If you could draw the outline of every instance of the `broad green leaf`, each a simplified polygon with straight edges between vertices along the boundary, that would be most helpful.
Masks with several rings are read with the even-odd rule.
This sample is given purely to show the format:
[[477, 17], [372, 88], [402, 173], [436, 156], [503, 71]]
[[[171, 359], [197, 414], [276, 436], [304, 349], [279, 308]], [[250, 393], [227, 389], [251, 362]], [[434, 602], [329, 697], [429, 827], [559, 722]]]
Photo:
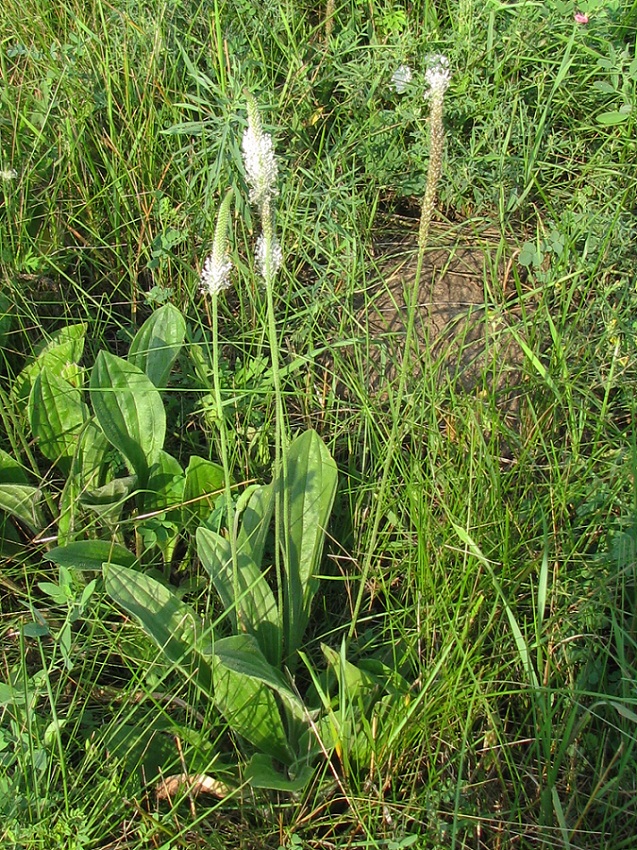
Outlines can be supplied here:
[[336, 465], [324, 443], [315, 431], [309, 430], [295, 439], [288, 448], [286, 476], [283, 483], [287, 490], [288, 515], [284, 517], [282, 530], [285, 558], [286, 581], [285, 596], [285, 633], [286, 661], [293, 672], [296, 665], [296, 652], [301, 644], [309, 616], [312, 599], [319, 585], [315, 573], [322, 556], [325, 535], [336, 492], [338, 474]]
[[24, 705], [27, 701], [27, 694], [19, 687], [13, 687], [0, 681], [0, 707], [5, 707], [11, 705]]
[[114, 479], [101, 487], [94, 490], [85, 492], [80, 499], [82, 504], [102, 517], [106, 520], [115, 521], [118, 517], [126, 501], [137, 488], [138, 484], [138, 476], [133, 475]]
[[288, 745], [278, 706], [274, 695], [270, 689], [257, 678], [227, 666], [217, 652], [218, 644], [223, 641], [216, 641], [215, 646], [215, 655], [213, 661], [213, 668], [215, 691], [215, 703], [233, 731], [253, 744], [258, 750], [271, 756], [284, 763], [290, 763], [293, 757]]
[[251, 787], [293, 793], [297, 793], [303, 790], [311, 779], [314, 773], [313, 767], [307, 765], [300, 771], [298, 776], [290, 780], [274, 767], [272, 760], [269, 756], [257, 753], [252, 756], [247, 768], [247, 778]]
[[286, 704], [295, 718], [307, 722], [308, 713], [303, 703], [289, 685], [280, 671], [269, 663], [261, 651], [255, 638], [248, 634], [239, 634], [215, 641], [214, 652], [218, 659], [229, 669], [259, 681], [276, 691]]
[[21, 484], [0, 484], [0, 510], [13, 516], [35, 533], [41, 530], [45, 525], [44, 517], [39, 507], [41, 496], [40, 490], [33, 486]]
[[66, 480], [59, 503], [58, 532], [58, 545], [64, 546], [74, 540], [75, 535], [79, 533], [83, 539], [86, 523], [86, 518], [83, 512], [84, 507], [90, 507], [108, 521], [110, 512], [113, 522], [118, 516], [124, 503], [119, 499], [114, 500], [119, 504], [113, 511], [113, 492], [108, 498], [96, 496], [95, 503], [91, 504], [91, 492], [99, 491], [99, 484], [108, 478], [109, 470], [108, 466], [109, 454], [120, 464], [121, 456], [110, 444], [93, 418], [85, 423], [80, 433], [76, 452], [71, 461], [71, 468]]
[[80, 391], [48, 368], [45, 365], [35, 379], [29, 399], [28, 410], [31, 428], [40, 450], [45, 457], [54, 462], [62, 461], [68, 472], [71, 459], [77, 450], [79, 434], [89, 417], [88, 407], [83, 403]]
[[152, 465], [143, 498], [143, 514], [142, 521], [137, 527], [147, 546], [157, 546], [161, 552], [165, 564], [169, 564], [174, 554], [181, 531], [181, 518], [185, 475], [178, 461], [167, 452], [161, 451], [157, 462]]
[[199, 528], [196, 535], [198, 555], [203, 565], [211, 577], [227, 614], [232, 617], [236, 630], [238, 621], [240, 630], [254, 636], [261, 650], [270, 663], [279, 666], [281, 658], [281, 629], [277, 605], [272, 591], [260, 569], [244, 552], [239, 553], [236, 580], [236, 599], [235, 597], [234, 574], [230, 544], [225, 538], [205, 528]]
[[186, 474], [183, 497], [183, 525], [198, 525], [207, 520], [218, 498], [224, 489], [225, 479], [223, 467], [215, 463], [193, 455], [189, 461]]
[[377, 686], [377, 682], [365, 671], [348, 661], [344, 653], [344, 645], [339, 653], [327, 645], [322, 644], [321, 649], [328, 663], [335, 673], [339, 684], [341, 702], [346, 699], [349, 703], [369, 693]]
[[205, 658], [196, 648], [201, 639], [197, 616], [192, 608], [184, 603], [167, 587], [151, 577], [126, 567], [111, 563], [103, 567], [106, 590], [116, 603], [138, 620], [145, 631], [155, 642], [169, 661], [194, 680], [203, 693], [210, 697], [212, 693], [212, 670]]
[[0, 484], [28, 484], [29, 480], [26, 472], [22, 464], [5, 451], [0, 448]]
[[158, 458], [151, 468], [147, 485], [147, 491], [144, 498], [144, 511], [160, 511], [170, 509], [181, 510], [184, 491], [185, 479], [184, 472], [180, 464], [173, 456], [162, 450], [159, 454]]
[[265, 544], [274, 507], [274, 490], [272, 484], [255, 487], [250, 495], [246, 506], [241, 514], [241, 523], [237, 539], [237, 546], [240, 553], [244, 553], [257, 565], [261, 565]]
[[142, 487], [146, 483], [149, 469], [157, 459], [163, 447], [166, 428], [166, 417], [160, 394], [147, 375], [134, 365], [105, 351], [101, 351], [96, 359], [91, 376], [91, 397], [97, 420], [107, 438], [123, 455], [131, 468], [139, 477]]
[[101, 571], [104, 564], [114, 562], [131, 568], [136, 562], [135, 555], [122, 545], [117, 543], [105, 540], [88, 540], [86, 541], [77, 541], [64, 546], [53, 547], [44, 557], [58, 566], [72, 569]]
[[128, 360], [144, 372], [158, 389], [164, 388], [173, 365], [183, 344], [186, 332], [186, 323], [180, 311], [173, 304], [166, 304], [154, 312], [140, 328], [131, 344], [128, 356]]
[[105, 483], [105, 475], [109, 462], [110, 454], [120, 460], [120, 455], [111, 445], [101, 429], [92, 417], [87, 422], [80, 436], [78, 451], [72, 472], [76, 475], [82, 489], [95, 489]]
[[11, 393], [12, 399], [16, 401], [20, 409], [24, 409], [30, 395], [33, 384], [38, 375], [45, 366], [58, 377], [69, 379], [77, 372], [77, 365], [82, 357], [87, 326], [84, 322], [63, 328], [39, 346], [35, 359], [26, 365], [16, 378], [12, 386]]
[[[96, 490], [107, 477], [109, 454], [121, 463], [121, 457], [110, 444], [92, 417], [85, 424], [80, 433], [76, 452], [72, 459], [68, 476], [59, 503], [58, 534], [58, 543], [63, 546], [73, 541], [75, 534], [82, 531], [85, 525], [83, 509], [86, 505], [84, 499], [91, 490]], [[113, 507], [111, 499], [106, 510], [100, 505], [97, 510], [103, 515], [107, 514]]]

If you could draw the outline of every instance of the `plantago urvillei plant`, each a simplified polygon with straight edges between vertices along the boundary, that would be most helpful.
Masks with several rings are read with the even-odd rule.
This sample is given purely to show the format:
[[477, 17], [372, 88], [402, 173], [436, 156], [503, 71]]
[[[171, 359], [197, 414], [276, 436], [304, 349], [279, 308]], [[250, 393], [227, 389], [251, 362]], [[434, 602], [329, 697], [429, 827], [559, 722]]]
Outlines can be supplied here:
[[[276, 498], [279, 512], [287, 513], [287, 445], [285, 433], [285, 417], [281, 389], [273, 290], [274, 280], [282, 262], [282, 250], [276, 236], [274, 223], [273, 200], [278, 193], [277, 182], [278, 169], [271, 134], [264, 133], [256, 100], [250, 93], [246, 93], [247, 100], [248, 126], [243, 135], [242, 146], [244, 167], [250, 191], [250, 199], [257, 207], [261, 220], [262, 231], [257, 241], [255, 255], [256, 264], [265, 285], [269, 344], [271, 355], [276, 410], [275, 415], [276, 428], [275, 443], [275, 466], [282, 471], [281, 487], [277, 489]], [[281, 589], [284, 571], [281, 563], [281, 555], [285, 561], [286, 540], [279, 538], [279, 525], [274, 529], [277, 536], [275, 549], [276, 553], [276, 569], [279, 588]]]
[[[442, 160], [444, 148], [443, 101], [451, 76], [448, 59], [444, 55], [436, 54], [428, 58], [428, 66], [425, 76], [428, 88], [424, 96], [430, 103], [429, 131], [430, 153], [425, 193], [422, 201], [418, 240], [418, 260], [413, 284], [407, 321], [401, 372], [395, 403], [392, 429], [388, 441], [386, 457], [372, 529], [371, 539], [364, 565], [349, 632], [351, 638], [354, 634], [364, 595], [381, 519], [394, 449], [398, 442], [402, 419], [401, 411], [411, 364], [411, 350], [424, 256], [432, 217], [435, 207], [436, 193], [442, 170]], [[412, 74], [408, 66], [400, 66], [391, 78], [398, 94], [411, 82]]]

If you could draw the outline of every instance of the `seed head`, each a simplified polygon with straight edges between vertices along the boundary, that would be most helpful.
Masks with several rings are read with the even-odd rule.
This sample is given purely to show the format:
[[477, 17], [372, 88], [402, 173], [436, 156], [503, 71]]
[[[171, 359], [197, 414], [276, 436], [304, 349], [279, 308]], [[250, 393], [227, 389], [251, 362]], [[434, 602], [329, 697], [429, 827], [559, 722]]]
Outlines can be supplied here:
[[228, 190], [218, 212], [212, 251], [205, 260], [201, 274], [201, 288], [204, 293], [211, 296], [216, 296], [231, 286], [230, 275], [232, 264], [228, 255], [227, 234], [232, 196], [232, 190]]
[[429, 88], [425, 93], [425, 99], [432, 97], [441, 97], [448, 87], [451, 77], [451, 72], [449, 66], [449, 61], [447, 57], [441, 54], [434, 54], [427, 57], [428, 67], [425, 73], [425, 78]]
[[248, 95], [248, 127], [244, 133], [242, 143], [243, 158], [247, 181], [250, 188], [250, 201], [260, 208], [266, 202], [277, 194], [276, 183], [278, 169], [271, 135], [263, 132], [256, 102], [252, 96]]

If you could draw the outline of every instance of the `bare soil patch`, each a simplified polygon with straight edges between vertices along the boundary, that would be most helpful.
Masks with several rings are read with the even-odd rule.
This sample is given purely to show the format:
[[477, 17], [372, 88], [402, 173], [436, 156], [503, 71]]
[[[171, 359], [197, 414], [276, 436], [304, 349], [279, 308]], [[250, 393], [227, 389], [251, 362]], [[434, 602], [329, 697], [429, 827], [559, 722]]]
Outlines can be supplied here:
[[372, 391], [379, 392], [398, 376], [403, 358], [410, 303], [415, 302], [416, 318], [411, 349], [410, 379], [422, 379], [424, 369], [434, 375], [437, 381], [451, 382], [464, 390], [497, 389], [508, 407], [513, 402], [512, 391], [519, 382], [523, 354], [519, 342], [523, 335], [522, 308], [512, 272], [515, 252], [494, 231], [478, 233], [463, 230], [439, 229], [433, 231], [423, 264], [419, 285], [416, 291], [417, 255], [416, 233], [409, 233], [400, 239], [379, 244], [377, 267], [369, 274], [365, 288], [355, 297], [353, 334], [368, 341], [366, 356], [357, 358], [364, 371], [364, 380]]

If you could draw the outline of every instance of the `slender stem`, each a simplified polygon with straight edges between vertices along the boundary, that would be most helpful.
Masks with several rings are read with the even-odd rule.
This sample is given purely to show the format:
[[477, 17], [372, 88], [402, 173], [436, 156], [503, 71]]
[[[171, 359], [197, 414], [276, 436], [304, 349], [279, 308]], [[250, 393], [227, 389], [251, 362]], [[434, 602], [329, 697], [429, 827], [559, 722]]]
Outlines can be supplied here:
[[436, 192], [442, 169], [442, 156], [444, 141], [444, 130], [442, 120], [442, 113], [444, 90], [432, 90], [429, 124], [430, 130], [430, 152], [426, 188], [422, 203], [418, 239], [418, 251], [416, 271], [411, 291], [405, 338], [405, 343], [399, 378], [399, 385], [392, 408], [392, 426], [387, 443], [386, 452], [373, 520], [371, 534], [363, 564], [360, 582], [347, 638], [351, 640], [354, 635], [363, 600], [376, 547], [393, 458], [398, 445], [405, 418], [403, 404], [411, 362], [411, 350], [414, 338], [416, 314], [420, 290], [424, 257], [428, 239], [431, 221], [435, 207]]
[[[263, 271], [266, 295], [268, 339], [271, 357], [275, 402], [275, 505], [275, 563], [279, 611], [284, 615], [284, 566], [287, 562], [287, 541], [283, 530], [285, 519], [288, 515], [287, 460], [287, 443], [284, 411], [279, 364], [278, 339], [275, 316], [273, 286], [276, 270], [273, 264], [274, 228], [270, 202], [267, 198], [261, 209], [262, 229], [264, 244], [264, 266]], [[282, 658], [283, 652], [283, 645], [278, 649]]]
[[237, 546], [234, 525], [234, 508], [232, 496], [232, 484], [229, 464], [227, 431], [223, 405], [220, 374], [218, 326], [218, 297], [215, 293], [212, 297], [213, 372], [213, 383], [216, 409], [219, 426], [222, 465], [224, 472], [224, 486], [226, 505], [227, 526], [232, 559], [233, 579], [233, 591], [237, 632], [241, 628], [239, 604], [240, 596], [238, 573], [238, 559]]

